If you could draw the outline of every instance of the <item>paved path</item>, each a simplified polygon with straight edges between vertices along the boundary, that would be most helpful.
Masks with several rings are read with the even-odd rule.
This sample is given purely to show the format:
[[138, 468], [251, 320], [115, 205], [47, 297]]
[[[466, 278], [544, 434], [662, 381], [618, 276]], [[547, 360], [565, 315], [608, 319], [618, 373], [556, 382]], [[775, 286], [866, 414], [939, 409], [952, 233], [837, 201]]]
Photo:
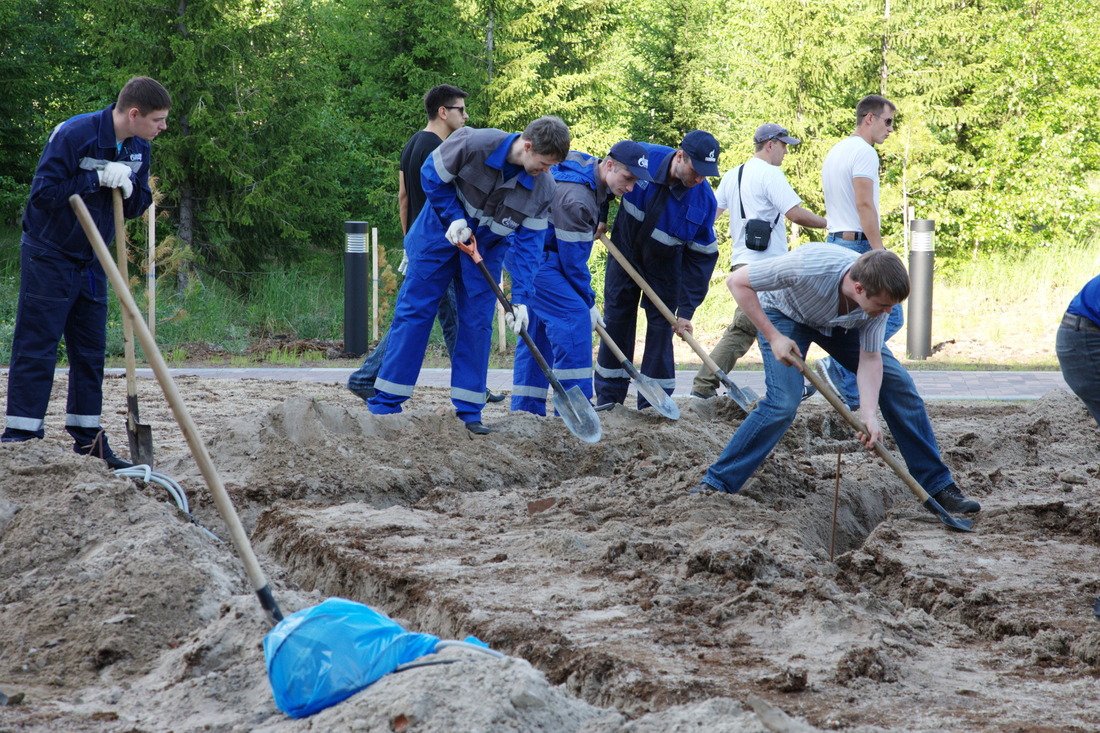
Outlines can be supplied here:
[[[1014, 371], [931, 371], [915, 370], [910, 372], [920, 393], [925, 399], [980, 400], [1016, 401], [1037, 399], [1052, 389], [1068, 389], [1059, 371], [1024, 372]], [[195, 375], [213, 379], [260, 379], [293, 380], [343, 384], [353, 369], [349, 368], [177, 368], [171, 370], [173, 375]], [[762, 395], [764, 391], [764, 371], [734, 371], [730, 376], [738, 386], [751, 388]], [[422, 369], [417, 385], [449, 387], [450, 369]], [[490, 370], [488, 384], [493, 392], [502, 392], [511, 390], [511, 370]], [[690, 392], [695, 370], [682, 370], [677, 373], [676, 396], [685, 396]], [[138, 376], [153, 377], [150, 368], [138, 369]], [[121, 374], [125, 371], [120, 368], [106, 369], [108, 374]]]

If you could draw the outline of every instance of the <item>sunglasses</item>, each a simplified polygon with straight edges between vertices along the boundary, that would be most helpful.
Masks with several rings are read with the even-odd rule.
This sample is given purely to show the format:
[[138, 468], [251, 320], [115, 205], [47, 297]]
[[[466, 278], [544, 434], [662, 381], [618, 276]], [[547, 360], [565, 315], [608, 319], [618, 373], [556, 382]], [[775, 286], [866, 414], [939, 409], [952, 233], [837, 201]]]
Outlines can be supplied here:
[[872, 113], [874, 117], [882, 120], [887, 127], [893, 127], [895, 122], [895, 117], [885, 118], [876, 114]]

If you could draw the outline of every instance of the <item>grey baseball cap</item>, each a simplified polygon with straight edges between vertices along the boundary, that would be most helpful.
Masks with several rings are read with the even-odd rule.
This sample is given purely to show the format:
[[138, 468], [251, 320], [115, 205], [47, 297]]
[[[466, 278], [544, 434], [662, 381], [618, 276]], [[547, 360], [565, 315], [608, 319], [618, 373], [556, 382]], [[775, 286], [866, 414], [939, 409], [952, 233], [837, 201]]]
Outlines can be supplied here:
[[645, 147], [633, 140], [622, 140], [613, 145], [609, 152], [608, 157], [626, 166], [631, 173], [640, 180], [648, 182], [653, 180], [648, 167], [648, 153]]
[[779, 140], [789, 145], [797, 145], [801, 142], [799, 139], [792, 137], [787, 129], [775, 123], [766, 123], [757, 128], [753, 138], [755, 144], [763, 143], [769, 140]]

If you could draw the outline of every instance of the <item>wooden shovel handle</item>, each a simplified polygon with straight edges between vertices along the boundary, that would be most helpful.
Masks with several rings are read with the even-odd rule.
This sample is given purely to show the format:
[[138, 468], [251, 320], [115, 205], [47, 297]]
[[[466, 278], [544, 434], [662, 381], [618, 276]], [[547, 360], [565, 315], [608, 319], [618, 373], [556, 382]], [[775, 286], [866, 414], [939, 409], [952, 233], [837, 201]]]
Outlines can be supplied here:
[[100, 262], [120, 301], [123, 309], [130, 317], [149, 361], [188, 445], [213, 496], [220, 515], [228, 527], [235, 547], [244, 565], [250, 581], [263, 607], [273, 621], [282, 620], [282, 614], [275, 601], [239, 517], [177, 389], [166, 364], [149, 329], [141, 319], [139, 310], [119, 269], [112, 260], [110, 253], [80, 195], [72, 195], [69, 200]]

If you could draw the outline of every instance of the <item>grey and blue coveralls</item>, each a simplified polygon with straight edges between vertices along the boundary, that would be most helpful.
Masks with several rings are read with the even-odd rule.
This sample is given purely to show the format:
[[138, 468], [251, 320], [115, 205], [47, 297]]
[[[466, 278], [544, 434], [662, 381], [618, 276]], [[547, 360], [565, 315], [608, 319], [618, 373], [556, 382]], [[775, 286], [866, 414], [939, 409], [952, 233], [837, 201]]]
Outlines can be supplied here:
[[[556, 188], [545, 238], [543, 260], [535, 279], [535, 295], [529, 306], [530, 323], [528, 331], [540, 352], [553, 368], [555, 376], [566, 390], [576, 385], [587, 398], [592, 398], [592, 331], [590, 311], [595, 302], [588, 265], [601, 209], [608, 196], [607, 189], [598, 182], [596, 172], [600, 160], [585, 153], [572, 151], [565, 160], [551, 169]], [[548, 379], [523, 341], [517, 344], [514, 366], [511, 408], [545, 416], [549, 387]]]
[[396, 413], [413, 393], [438, 305], [450, 281], [455, 280], [459, 322], [456, 347], [452, 356], [451, 397], [459, 417], [464, 423], [479, 422], [486, 397], [486, 382], [495, 299], [494, 291], [473, 260], [444, 237], [450, 222], [464, 218], [475, 234], [479, 251], [492, 277], [498, 282], [506, 252], [512, 281], [511, 303], [529, 304], [534, 294], [534, 275], [542, 257], [543, 241], [554, 184], [552, 175], [531, 176], [524, 169], [507, 163], [507, 154], [519, 133], [464, 127], [451, 134], [422, 165], [421, 178], [427, 201], [404, 239], [409, 263], [397, 300], [387, 351], [375, 387], [378, 393], [367, 402], [373, 414]]
[[4, 442], [44, 436], [44, 420], [52, 387], [59, 341], [63, 334], [70, 368], [65, 423], [79, 450], [86, 450], [100, 431], [107, 311], [107, 285], [105, 275], [68, 200], [71, 195], [80, 194], [105, 242], [111, 243], [115, 237], [111, 188], [101, 188], [95, 168], [108, 162], [121, 161], [132, 168], [133, 193], [123, 204], [125, 218], [138, 218], [153, 200], [148, 184], [151, 145], [139, 136], [116, 142], [112, 115], [114, 104], [101, 111], [75, 116], [55, 127], [37, 165], [22, 226], [20, 287], [9, 374]]

